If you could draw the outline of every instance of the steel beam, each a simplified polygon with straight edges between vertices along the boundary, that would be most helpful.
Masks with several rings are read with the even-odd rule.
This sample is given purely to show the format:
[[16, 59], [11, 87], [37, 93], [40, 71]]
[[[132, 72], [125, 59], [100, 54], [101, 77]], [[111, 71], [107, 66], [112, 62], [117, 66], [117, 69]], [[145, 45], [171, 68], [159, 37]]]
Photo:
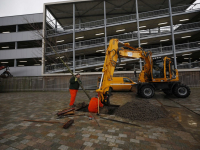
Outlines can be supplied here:
[[106, 1], [104, 0], [104, 30], [105, 40], [104, 38], [105, 42], [105, 52], [107, 49], [107, 36], [106, 23], [107, 25], [106, 18]]
[[75, 3], [73, 3], [73, 73], [75, 73]]
[[174, 66], [176, 70], [177, 68], [176, 55], [175, 43], [174, 34], [173, 24], [172, 13], [171, 4], [171, 0], [169, 0], [169, 8], [170, 22], [171, 31], [172, 43], [172, 47], [174, 59]]
[[[138, 4], [137, 0], [136, 1], [136, 13], [137, 27], [137, 31], [138, 43], [138, 47], [141, 47], [140, 40], [140, 36], [139, 23], [139, 19], [138, 8]], [[140, 62], [140, 70], [142, 70], [142, 63], [141, 58], [139, 62]]]

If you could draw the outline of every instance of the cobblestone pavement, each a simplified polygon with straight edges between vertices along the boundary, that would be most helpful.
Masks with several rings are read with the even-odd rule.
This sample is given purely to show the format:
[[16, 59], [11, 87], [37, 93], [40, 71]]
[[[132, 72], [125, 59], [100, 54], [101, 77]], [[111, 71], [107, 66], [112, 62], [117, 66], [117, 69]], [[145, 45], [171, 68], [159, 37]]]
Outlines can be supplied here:
[[[86, 112], [76, 112], [76, 114], [87, 114], [84, 116], [76, 116], [68, 118], [57, 119], [56, 112], [65, 108], [68, 107], [70, 96], [69, 92], [20, 92], [0, 93], [0, 150], [29, 149], [40, 149], [44, 150], [55, 149], [61, 150], [80, 149], [90, 150], [99, 149], [123, 150], [139, 149], [143, 150], [150, 149], [166, 150], [171, 149], [182, 149], [193, 150], [200, 149], [200, 97], [200, 88], [192, 88], [192, 92], [189, 98], [183, 99], [178, 99], [172, 96], [168, 97], [161, 92], [157, 92], [154, 98], [148, 100], [151, 103], [161, 107], [169, 113], [168, 117], [149, 122], [136, 121], [132, 121], [117, 117], [113, 115], [100, 115], [92, 114], [96, 119], [89, 120], [88, 116], [92, 115]], [[121, 105], [134, 100], [146, 100], [137, 96], [131, 92], [113, 92], [111, 99], [111, 104]], [[79, 91], [75, 103], [84, 102], [90, 103], [87, 97], [82, 91]], [[53, 121], [58, 121], [63, 122], [52, 124], [48, 123], [28, 122], [23, 120], [26, 119]], [[61, 125], [71, 118], [74, 118], [74, 124], [68, 129], [63, 129]], [[99, 117], [109, 118], [131, 123], [132, 124], [125, 124], [104, 119]], [[88, 91], [91, 96], [97, 94], [93, 91]]]

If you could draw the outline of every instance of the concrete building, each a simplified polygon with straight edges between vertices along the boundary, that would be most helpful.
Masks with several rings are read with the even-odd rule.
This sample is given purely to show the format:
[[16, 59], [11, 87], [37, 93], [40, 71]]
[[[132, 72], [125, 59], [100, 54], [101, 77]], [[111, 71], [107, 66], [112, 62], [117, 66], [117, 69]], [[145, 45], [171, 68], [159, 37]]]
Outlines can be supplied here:
[[[33, 14], [16, 16], [4, 17], [0, 17], [0, 64], [4, 64], [10, 67], [10, 72], [15, 76], [41, 76], [42, 74], [41, 60], [42, 56], [42, 42], [41, 38], [37, 35], [35, 30], [30, 26], [30, 24], [34, 26], [41, 32], [42, 32], [43, 17], [42, 13], [38, 14]], [[0, 75], [1, 73], [6, 70], [0, 70]]]
[[[65, 66], [59, 61], [58, 57], [52, 49], [52, 45], [62, 58], [71, 68], [75, 72], [101, 72], [104, 61], [106, 48], [110, 39], [117, 38], [123, 42], [129, 42], [134, 47], [141, 47], [145, 50], [152, 50], [154, 58], [159, 58], [165, 56], [173, 57], [179, 68], [199, 68], [200, 48], [200, 4], [194, 4], [195, 0], [172, 0], [174, 1], [166, 0], [158, 1], [154, 0], [150, 1], [144, 0], [76, 0], [72, 1], [62, 2], [48, 3], [44, 5], [44, 26], [45, 38], [51, 41], [51, 46], [48, 44], [44, 45], [44, 54], [45, 64], [43, 67], [43, 74], [58, 74], [68, 72]], [[127, 71], [141, 68], [139, 60], [133, 59], [123, 59], [121, 66], [116, 68], [116, 71]]]

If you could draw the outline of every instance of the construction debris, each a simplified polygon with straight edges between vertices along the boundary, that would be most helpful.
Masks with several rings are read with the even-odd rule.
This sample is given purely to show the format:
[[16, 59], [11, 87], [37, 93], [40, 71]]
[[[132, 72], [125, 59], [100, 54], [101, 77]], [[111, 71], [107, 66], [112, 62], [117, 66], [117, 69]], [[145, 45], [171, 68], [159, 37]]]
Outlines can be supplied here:
[[125, 118], [132, 120], [148, 121], [155, 120], [160, 119], [158, 118], [163, 118], [167, 116], [166, 112], [160, 107], [153, 105], [150, 103], [146, 101], [142, 100], [138, 101], [129, 102], [124, 105], [120, 107], [116, 110], [115, 115], [120, 117]]
[[71, 112], [72, 113], [74, 113], [75, 108], [67, 108], [63, 110], [58, 112], [57, 115], [58, 116], [67, 115]]
[[64, 129], [66, 129], [70, 127], [74, 122], [74, 120], [70, 119], [70, 120], [66, 122], [63, 126]]

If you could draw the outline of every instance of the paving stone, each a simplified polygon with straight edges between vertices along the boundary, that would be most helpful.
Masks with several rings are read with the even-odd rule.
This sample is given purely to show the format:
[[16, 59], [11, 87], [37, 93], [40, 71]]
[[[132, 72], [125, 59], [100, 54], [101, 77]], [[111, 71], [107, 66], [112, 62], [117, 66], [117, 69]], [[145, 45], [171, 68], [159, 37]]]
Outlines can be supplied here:
[[108, 130], [108, 132], [113, 132], [114, 134], [115, 130]]
[[46, 135], [52, 137], [56, 135], [54, 133], [50, 133]]
[[126, 142], [121, 140], [116, 140], [115, 142], [119, 144], [124, 144]]
[[112, 150], [124, 150], [122, 148], [114, 147], [113, 146]]
[[90, 137], [90, 134], [84, 134], [81, 136], [86, 137]]
[[111, 142], [113, 142], [114, 144], [115, 140], [116, 139], [111, 138], [107, 138], [106, 141]]
[[0, 143], [4, 143], [8, 141], [8, 139], [2, 139], [1, 141], [0, 139]]
[[16, 148], [10, 147], [5, 150], [18, 150]]
[[127, 135], [125, 134], [119, 134], [119, 137], [127, 137]]
[[139, 143], [140, 143], [140, 141], [136, 139], [130, 139], [130, 142]]
[[29, 140], [25, 139], [23, 140], [19, 143], [25, 144], [29, 142]]
[[112, 138], [112, 135], [105, 134], [105, 137], [108, 138]]
[[91, 142], [84, 142], [83, 145], [85, 145], [89, 147], [90, 147], [94, 144]]
[[57, 149], [64, 150], [68, 150], [69, 147], [64, 145], [62, 145]]

